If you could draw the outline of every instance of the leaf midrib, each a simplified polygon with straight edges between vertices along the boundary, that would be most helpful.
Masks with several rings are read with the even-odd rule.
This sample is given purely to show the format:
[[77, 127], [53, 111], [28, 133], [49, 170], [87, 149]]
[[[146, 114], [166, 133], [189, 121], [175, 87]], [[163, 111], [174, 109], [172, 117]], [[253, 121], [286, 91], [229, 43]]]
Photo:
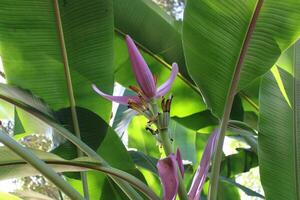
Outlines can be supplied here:
[[294, 57], [293, 55], [294, 61], [294, 68], [293, 87], [293, 123], [293, 136], [294, 146], [293, 144], [294, 150], [294, 157], [295, 161], [294, 163], [295, 175], [296, 193], [296, 198], [299, 200], [300, 198], [300, 191], [299, 174], [298, 170], [300, 169], [298, 165], [299, 164], [298, 157], [298, 139], [299, 139], [297, 134], [298, 130], [298, 123], [297, 125], [298, 119], [297, 110], [298, 106], [298, 102], [300, 99], [298, 99], [298, 77], [300, 77], [299, 68], [297, 61], [297, 45], [300, 45], [300, 42], [297, 42], [294, 46]]
[[250, 20], [250, 23], [247, 30], [238, 58], [238, 60], [234, 69], [234, 73], [231, 80], [228, 92], [227, 93], [224, 110], [222, 116], [220, 128], [220, 134], [217, 140], [217, 145], [216, 150], [213, 161], [212, 172], [212, 177], [210, 185], [209, 194], [209, 199], [214, 200], [217, 198], [217, 194], [213, 191], [216, 191], [218, 187], [218, 183], [220, 167], [222, 155], [222, 150], [225, 134], [231, 111], [234, 98], [237, 88], [244, 60], [247, 56], [247, 52], [256, 24], [261, 8], [263, 4], [264, 0], [258, 0], [256, 4], [255, 9]]

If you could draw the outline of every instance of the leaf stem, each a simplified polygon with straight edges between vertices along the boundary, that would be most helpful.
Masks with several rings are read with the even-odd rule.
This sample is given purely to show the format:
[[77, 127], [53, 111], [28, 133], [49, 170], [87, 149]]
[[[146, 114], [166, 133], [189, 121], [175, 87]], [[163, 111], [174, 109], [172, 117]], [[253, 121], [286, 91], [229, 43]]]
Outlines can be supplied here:
[[36, 169], [59, 188], [67, 195], [72, 199], [77, 200], [81, 200], [84, 198], [73, 188], [63, 179], [50, 167], [44, 162], [37, 157], [37, 156], [27, 149], [22, 146], [14, 140], [8, 135], [2, 131], [0, 131], [0, 141], [11, 150], [22, 158]]
[[[295, 160], [297, 161], [299, 158], [299, 152], [298, 154], [299, 145], [296, 141], [299, 141], [299, 126], [300, 118], [299, 120], [300, 102], [300, 52], [300, 40], [298, 40], [294, 45], [294, 61], [293, 76], [294, 74], [293, 83], [293, 116], [294, 126], [293, 128], [294, 144], [293, 146], [295, 154]], [[300, 174], [299, 176], [299, 171], [297, 170], [299, 162], [295, 162], [295, 167], [294, 167], [296, 175], [296, 187], [299, 192], [300, 190], [300, 184], [299, 180]], [[299, 194], [298, 192], [297, 195], [297, 199], [300, 199]]]
[[[76, 106], [74, 94], [72, 84], [70, 69], [69, 65], [67, 52], [65, 43], [63, 29], [58, 2], [57, 0], [53, 0], [54, 5], [55, 15], [56, 18], [58, 35], [60, 40], [60, 44], [63, 62], [64, 66], [65, 76], [67, 84], [67, 86], [69, 101], [71, 109], [71, 113], [74, 131], [76, 135], [80, 140], [82, 138], [81, 137], [79, 125], [78, 118], [76, 110]], [[86, 172], [81, 172], [81, 177], [83, 189], [84, 196], [86, 200], [90, 200], [89, 199], [88, 180], [87, 179]], [[80, 151], [80, 149], [77, 149], [78, 156], [83, 156], [83, 152]]]
[[160, 129], [159, 131], [162, 145], [164, 149], [165, 153], [167, 156], [173, 153], [174, 153], [172, 145], [170, 141], [169, 132], [168, 134], [168, 129]]
[[221, 121], [220, 134], [217, 140], [217, 146], [213, 161], [211, 178], [208, 197], [209, 200], [217, 200], [218, 187], [220, 167], [222, 157], [222, 153], [223, 145], [225, 134], [229, 120], [233, 102], [235, 94], [237, 89], [241, 71], [242, 67], [250, 42], [260, 11], [264, 1], [262, 0], [258, 0], [250, 23], [243, 44], [235, 70], [231, 83], [230, 90], [229, 90], [224, 110], [224, 113]]

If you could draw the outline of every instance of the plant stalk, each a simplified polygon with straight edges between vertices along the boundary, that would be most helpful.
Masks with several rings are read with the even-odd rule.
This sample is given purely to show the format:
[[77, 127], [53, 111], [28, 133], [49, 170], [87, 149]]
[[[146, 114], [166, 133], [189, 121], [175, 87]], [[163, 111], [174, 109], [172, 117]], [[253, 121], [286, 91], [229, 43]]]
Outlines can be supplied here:
[[[61, 52], [63, 60], [65, 75], [65, 76], [67, 83], [68, 95], [71, 109], [71, 113], [74, 131], [76, 135], [80, 140], [82, 138], [81, 137], [78, 118], [76, 110], [76, 105], [74, 95], [70, 70], [66, 48], [64, 37], [63, 29], [61, 19], [59, 7], [58, 2], [57, 0], [53, 0], [55, 13], [56, 20], [57, 24], [57, 28], [58, 34], [60, 41]], [[82, 183], [84, 196], [86, 200], [89, 200], [89, 195], [88, 182], [86, 174], [86, 172], [80, 172]], [[82, 151], [79, 150], [81, 149], [77, 149], [77, 152], [79, 157], [84, 155]]]
[[[173, 149], [170, 139], [168, 130], [167, 128], [165, 129], [161, 129], [159, 130], [160, 134], [161, 142], [164, 149], [166, 155], [168, 155], [174, 152]], [[178, 166], [177, 165], [178, 170], [177, 171], [179, 183], [178, 192], [178, 194], [181, 200], [188, 200], [188, 198], [187, 191], [186, 191], [184, 183]]]
[[[161, 141], [161, 143], [165, 152], [166, 156], [170, 155], [170, 154], [174, 153], [173, 147], [169, 136], [168, 128], [160, 128], [159, 124], [157, 122], [156, 125], [158, 128]], [[177, 171], [179, 184], [178, 191], [178, 196], [179, 196], [181, 200], [189, 200], [188, 197], [182, 177], [181, 173], [180, 172], [178, 164], [177, 167]], [[155, 100], [152, 100], [151, 103], [151, 109], [153, 113], [154, 116], [158, 116], [158, 108], [157, 104]]]
[[239, 59], [237, 63], [231, 84], [228, 94], [224, 110], [223, 116], [221, 121], [220, 134], [217, 140], [217, 146], [213, 161], [212, 169], [212, 173], [210, 182], [208, 198], [210, 200], [217, 200], [219, 177], [220, 168], [222, 156], [222, 152], [225, 134], [229, 120], [233, 102], [235, 96], [239, 81], [242, 67], [250, 42], [260, 11], [264, 1], [262, 0], [258, 0], [249, 25], [242, 48], [240, 52]]
[[18, 143], [8, 135], [2, 131], [0, 131], [0, 141], [11, 150], [22, 158], [31, 165], [54, 184], [59, 188], [67, 195], [72, 199], [77, 200], [83, 200], [84, 198], [73, 188], [62, 178], [50, 167], [43, 161], [41, 160], [34, 154], [30, 151], [25, 148]]

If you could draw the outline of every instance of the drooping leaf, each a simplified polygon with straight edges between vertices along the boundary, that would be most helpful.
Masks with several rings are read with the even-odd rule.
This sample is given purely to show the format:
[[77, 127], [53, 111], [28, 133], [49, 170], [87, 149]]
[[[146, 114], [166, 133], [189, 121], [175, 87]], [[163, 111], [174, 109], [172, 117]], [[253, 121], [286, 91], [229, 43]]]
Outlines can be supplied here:
[[41, 99], [33, 95], [30, 91], [26, 90], [13, 86], [1, 83], [0, 84], [0, 98], [7, 102], [14, 104], [13, 102], [20, 103], [27, 106], [27, 107], [31, 107], [41, 112], [45, 115], [51, 117], [53, 116], [53, 112], [51, 110]]
[[44, 101], [37, 97], [33, 96], [31, 92], [27, 90], [23, 90], [17, 87], [0, 83], [0, 95], [1, 101], [5, 101], [5, 104], [12, 103], [7, 107], [11, 107], [15, 109], [15, 114], [14, 118], [15, 124], [15, 128], [19, 129], [20, 133], [26, 133], [22, 134], [16, 136], [16, 138], [20, 139], [20, 137], [24, 137], [29, 134], [36, 133], [45, 133], [51, 128], [48, 126], [37, 118], [35, 118], [27, 112], [25, 112], [21, 109], [19, 109], [20, 104], [24, 107], [29, 108], [33, 112], [37, 111], [43, 114], [47, 118], [54, 119], [52, 110], [46, 105]]
[[[298, 23], [300, 18], [300, 2], [296, 0], [278, 1], [274, 0], [256, 1], [241, 1], [237, 0], [231, 1], [218, 1], [203, 0], [199, 1], [188, 1], [184, 12], [183, 33], [183, 45], [186, 58], [186, 62], [191, 76], [202, 92], [208, 106], [217, 117], [222, 117], [229, 92], [232, 86], [232, 80], [236, 80], [241, 73], [238, 90], [242, 89], [271, 68], [282, 52], [294, 42], [300, 36], [300, 24]], [[253, 18], [255, 9], [260, 7], [261, 4], [262, 6], [257, 19]], [[244, 45], [246, 34], [250, 41], [249, 45]], [[253, 35], [250, 34], [254, 27]], [[231, 96], [235, 92], [231, 90]], [[253, 22], [250, 29], [250, 22]], [[256, 27], [252, 26], [256, 23]], [[245, 56], [241, 55], [245, 52]]]
[[4, 84], [0, 84], [0, 99], [10, 103], [24, 111], [28, 115], [29, 115], [31, 120], [39, 120], [41, 121], [51, 128], [53, 128], [53, 131], [57, 133], [71, 141], [79, 147], [86, 153], [91, 156], [93, 154], [90, 148], [82, 142], [69, 131], [58, 123], [54, 117], [51, 111], [47, 105], [41, 102], [42, 101], [27, 91], [19, 88]]
[[[0, 150], [1, 154], [0, 165], [0, 180], [19, 177], [30, 176], [39, 174], [39, 172], [37, 171], [25, 161], [6, 147], [1, 147]], [[84, 158], [80, 158], [73, 160], [65, 160], [54, 154], [37, 150], [31, 150], [31, 151], [41, 159], [52, 166], [53, 169], [58, 172], [69, 171], [83, 171], [88, 170], [88, 165], [81, 164], [85, 162], [94, 165], [102, 165], [97, 161], [86, 157]]]
[[259, 157], [261, 181], [265, 192], [266, 199], [299, 199], [300, 195], [300, 175], [300, 159], [299, 155], [300, 149], [300, 132], [299, 128], [300, 110], [299, 102], [300, 96], [300, 83], [299, 79], [300, 75], [299, 71], [300, 57], [300, 46], [298, 41], [294, 49], [293, 68], [293, 75], [282, 69], [275, 66], [272, 70], [265, 75], [262, 82], [260, 93], [260, 115], [259, 126], [260, 132], [258, 137], [259, 151]]

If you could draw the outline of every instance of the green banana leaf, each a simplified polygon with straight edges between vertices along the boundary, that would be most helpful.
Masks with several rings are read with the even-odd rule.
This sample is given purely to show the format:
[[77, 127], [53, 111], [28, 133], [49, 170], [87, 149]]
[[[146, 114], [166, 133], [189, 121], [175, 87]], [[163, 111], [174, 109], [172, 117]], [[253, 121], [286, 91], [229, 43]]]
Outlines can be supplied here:
[[[296, 0], [276, 1], [278, 0], [257, 0], [244, 1], [236, 0], [230, 1], [201, 0], [197, 1], [188, 1], [185, 9], [183, 25], [183, 44], [187, 67], [193, 79], [202, 92], [208, 106], [217, 117], [221, 118], [228, 98], [230, 98], [236, 91], [231, 91], [233, 80], [237, 80], [240, 74], [238, 90], [242, 89], [269, 70], [275, 63], [282, 52], [292, 44], [300, 36], [300, 26], [299, 22], [300, 16], [300, 1]], [[251, 33], [249, 27], [253, 18], [252, 27], [256, 21], [253, 34], [248, 36], [250, 36], [250, 42], [248, 46], [245, 44], [246, 35]], [[262, 7], [256, 20], [254, 13], [255, 9], [260, 7], [262, 3]], [[244, 51], [245, 56], [241, 55]]]
[[292, 63], [293, 74], [275, 66], [272, 70], [265, 75], [262, 81], [260, 93], [260, 113], [259, 126], [260, 132], [258, 136], [260, 172], [262, 185], [265, 192], [266, 199], [274, 199], [278, 200], [289, 199], [299, 199], [300, 195], [300, 189], [299, 185], [300, 181], [300, 159], [299, 155], [300, 149], [300, 132], [299, 128], [300, 110], [299, 102], [300, 98], [300, 84], [299, 79], [300, 75], [299, 71], [300, 67], [300, 45], [298, 41], [294, 48], [294, 57]]
[[[0, 2], [0, 54], [2, 58], [5, 72], [8, 83], [22, 87], [30, 90], [33, 94], [43, 98], [52, 109], [57, 110], [61, 108], [70, 106], [64, 67], [60, 37], [57, 30], [58, 22], [55, 17], [54, 1], [50, 0], [42, 1], [27, 1], [17, 0], [15, 1], [5, 0]], [[62, 22], [64, 37], [62, 38], [66, 43], [67, 59], [69, 64], [76, 105], [93, 110], [105, 119], [108, 120], [111, 107], [109, 102], [98, 97], [91, 89], [91, 84], [95, 83], [104, 91], [111, 92], [113, 85], [113, 6], [111, 1], [107, 0], [100, 1], [96, 0], [86, 1], [82, 1], [78, 0], [72, 1], [59, 0], [60, 18]]]

